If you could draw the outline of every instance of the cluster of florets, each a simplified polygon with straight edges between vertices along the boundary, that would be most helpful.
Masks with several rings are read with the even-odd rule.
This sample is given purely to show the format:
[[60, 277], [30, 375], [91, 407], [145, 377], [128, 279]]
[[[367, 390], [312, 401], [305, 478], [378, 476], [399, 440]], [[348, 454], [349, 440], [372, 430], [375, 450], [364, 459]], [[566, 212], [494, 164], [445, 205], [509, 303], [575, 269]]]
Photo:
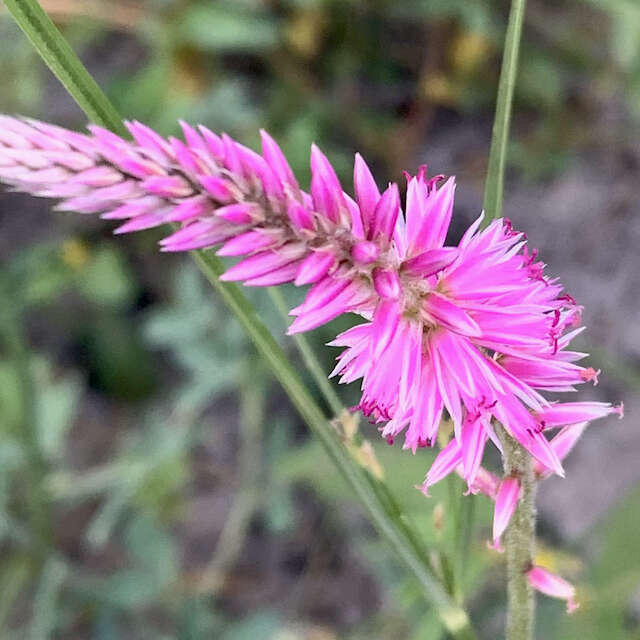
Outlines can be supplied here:
[[[261, 155], [226, 136], [182, 123], [184, 139], [164, 138], [138, 122], [127, 123], [133, 142], [93, 125], [86, 136], [40, 122], [0, 116], [0, 179], [25, 192], [61, 199], [58, 209], [101, 214], [103, 218], [123, 221], [115, 233], [125, 233], [173, 223], [180, 227], [161, 242], [163, 252], [218, 248], [218, 256], [241, 257], [221, 278], [251, 286], [272, 286], [290, 282], [310, 286], [303, 303], [290, 312], [295, 318], [288, 333], [309, 331], [345, 313], [357, 313], [366, 320], [338, 336], [331, 344], [345, 348], [333, 373], [344, 383], [362, 379], [361, 408], [390, 443], [403, 432], [407, 449], [433, 447], [444, 415], [451, 420], [454, 434], [427, 474], [423, 491], [453, 470], [463, 475], [471, 490], [509, 497], [507, 514], [518, 494], [511, 485], [501, 490], [480, 465], [488, 440], [501, 447], [492, 425], [495, 420], [534, 457], [538, 475], [563, 474], [561, 461], [589, 421], [623, 409], [601, 402], [552, 403], [540, 392], [566, 392], [587, 381], [597, 382], [598, 372], [577, 364], [586, 354], [567, 349], [580, 330], [580, 308], [557, 281], [547, 277], [535, 251], [528, 252], [525, 234], [515, 231], [508, 220], [498, 219], [481, 229], [483, 215], [474, 222], [456, 246], [444, 246], [454, 203], [455, 179], [428, 178], [424, 169], [408, 180], [404, 214], [397, 185], [391, 184], [381, 193], [364, 160], [357, 154], [354, 167], [355, 200], [343, 191], [332, 165], [316, 146], [311, 147], [311, 192], [302, 191], [279, 146], [263, 131]], [[549, 441], [548, 432], [560, 428], [559, 433]]]

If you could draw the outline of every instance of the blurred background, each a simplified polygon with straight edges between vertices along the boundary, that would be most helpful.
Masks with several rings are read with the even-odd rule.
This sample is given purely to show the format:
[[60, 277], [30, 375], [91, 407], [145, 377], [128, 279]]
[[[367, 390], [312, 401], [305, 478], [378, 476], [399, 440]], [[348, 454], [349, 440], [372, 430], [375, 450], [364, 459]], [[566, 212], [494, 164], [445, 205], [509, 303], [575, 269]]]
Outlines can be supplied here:
[[[158, 254], [154, 232], [112, 239], [109, 225], [93, 217], [51, 212], [51, 203], [2, 191], [0, 203], [0, 639], [28, 639], [435, 640], [445, 637], [436, 619], [363, 516], [351, 494], [243, 336], [242, 331], [187, 257]], [[459, 185], [451, 241], [479, 214], [508, 2], [481, 0], [42, 0], [48, 10], [123, 115], [149, 123], [165, 135], [177, 133], [177, 118], [200, 122], [255, 146], [262, 125], [279, 140], [303, 183], [308, 180], [309, 143], [318, 142], [349, 185], [353, 154], [358, 149], [372, 164], [380, 185], [428, 162], [431, 172], [457, 175]], [[626, 402], [627, 419], [594, 423], [567, 461], [567, 480], [548, 479], [539, 496], [540, 562], [576, 582], [583, 608], [568, 618], [561, 602], [539, 598], [538, 637], [553, 640], [640, 639], [640, 438], [635, 417], [640, 400], [640, 217], [637, 212], [640, 171], [640, 5], [633, 0], [529, 0], [516, 98], [505, 211], [584, 308], [588, 330], [578, 347], [593, 354], [588, 364], [603, 369], [600, 386], [579, 393], [583, 398]], [[38, 117], [80, 129], [86, 121], [0, 6], [0, 111]], [[450, 549], [454, 507], [464, 489], [460, 481], [443, 482], [429, 501], [414, 489], [431, 462], [431, 453], [412, 455], [380, 443], [373, 428], [363, 422], [361, 432], [372, 442], [387, 479], [433, 549]], [[471, 613], [486, 640], [500, 637], [503, 623], [504, 558], [487, 550], [492, 505], [478, 496], [465, 585]], [[347, 324], [343, 320], [310, 335], [329, 372], [336, 351], [321, 346]], [[285, 327], [263, 292], [248, 292], [277, 337]], [[356, 402], [357, 388], [339, 390], [346, 405]], [[300, 292], [284, 291], [292, 303]], [[281, 344], [296, 358], [288, 339]]]

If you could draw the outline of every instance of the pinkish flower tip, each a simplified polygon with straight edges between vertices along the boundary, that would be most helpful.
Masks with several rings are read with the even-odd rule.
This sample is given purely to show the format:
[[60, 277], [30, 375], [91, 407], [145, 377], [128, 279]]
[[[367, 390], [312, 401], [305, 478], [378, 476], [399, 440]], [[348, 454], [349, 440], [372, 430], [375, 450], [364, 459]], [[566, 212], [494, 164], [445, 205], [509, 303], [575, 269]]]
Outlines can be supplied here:
[[506, 529], [517, 507], [521, 489], [519, 480], [516, 477], [510, 476], [503, 479], [498, 490], [495, 503], [493, 530], [493, 548], [500, 549], [500, 540], [502, 535]]
[[542, 593], [551, 597], [566, 600], [568, 614], [573, 612], [580, 606], [575, 597], [575, 587], [564, 579], [542, 567], [534, 566], [527, 573], [527, 578], [532, 587]]

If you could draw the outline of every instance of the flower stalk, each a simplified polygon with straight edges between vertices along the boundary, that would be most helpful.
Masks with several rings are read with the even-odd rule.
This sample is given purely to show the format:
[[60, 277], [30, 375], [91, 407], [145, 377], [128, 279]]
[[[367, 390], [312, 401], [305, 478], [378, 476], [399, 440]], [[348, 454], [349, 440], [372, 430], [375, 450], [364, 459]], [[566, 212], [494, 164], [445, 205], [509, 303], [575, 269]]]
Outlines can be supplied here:
[[505, 40], [505, 46], [500, 76], [496, 107], [485, 188], [483, 206], [489, 220], [501, 217], [502, 211], [505, 173], [512, 109], [512, 105], [517, 73], [519, 51], [525, 12], [526, 0], [512, 0]]
[[535, 505], [536, 483], [531, 456], [510, 436], [500, 428], [503, 451], [505, 477], [518, 478], [520, 485], [520, 494], [517, 506], [506, 532], [504, 541], [507, 561], [507, 575], [508, 605], [506, 631], [506, 640], [531, 640], [533, 636], [535, 603], [533, 589], [527, 578], [527, 573], [533, 565], [535, 546], [535, 526], [536, 514]]

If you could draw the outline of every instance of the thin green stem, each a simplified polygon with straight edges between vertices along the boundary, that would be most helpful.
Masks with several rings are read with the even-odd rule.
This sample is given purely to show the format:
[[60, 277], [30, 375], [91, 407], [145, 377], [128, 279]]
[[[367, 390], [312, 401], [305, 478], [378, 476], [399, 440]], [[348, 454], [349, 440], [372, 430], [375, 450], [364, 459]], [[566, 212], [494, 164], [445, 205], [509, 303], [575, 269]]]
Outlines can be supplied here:
[[[325, 372], [310, 344], [304, 335], [300, 334], [296, 334], [292, 336], [298, 350], [302, 357], [306, 367], [312, 376], [334, 416], [339, 416], [344, 409], [344, 407], [337, 393], [329, 381]], [[280, 290], [271, 286], [268, 291], [274, 305], [287, 325], [289, 324], [288, 308]]]
[[42, 8], [38, 2], [26, 0], [4, 0], [5, 5], [16, 22], [29, 39], [47, 65], [91, 121], [121, 134], [126, 134], [122, 119], [60, 32]]
[[518, 443], [501, 428], [500, 435], [504, 451], [504, 467], [505, 475], [518, 477], [521, 488], [519, 502], [505, 535], [505, 545], [507, 561], [508, 606], [507, 617], [506, 640], [532, 640], [534, 628], [534, 611], [535, 601], [532, 587], [529, 585], [526, 574], [533, 564], [535, 548], [535, 500], [536, 486], [531, 455]]
[[495, 115], [485, 189], [483, 207], [488, 221], [502, 216], [504, 182], [513, 99], [517, 71], [519, 50], [525, 11], [526, 0], [512, 0], [505, 42], [503, 61], [500, 76]]

